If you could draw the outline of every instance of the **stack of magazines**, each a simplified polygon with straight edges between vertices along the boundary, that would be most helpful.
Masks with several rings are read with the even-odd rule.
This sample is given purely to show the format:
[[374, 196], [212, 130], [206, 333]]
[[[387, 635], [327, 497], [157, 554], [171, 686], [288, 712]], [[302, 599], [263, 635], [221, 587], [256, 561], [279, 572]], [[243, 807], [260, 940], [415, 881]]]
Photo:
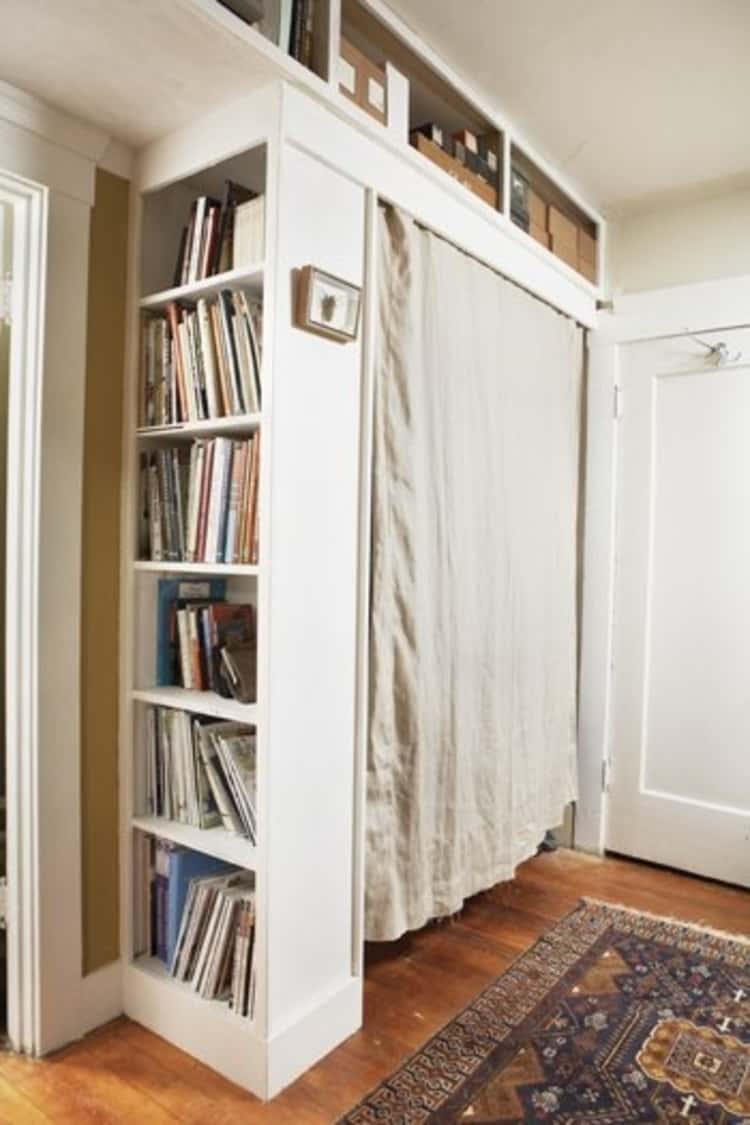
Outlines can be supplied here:
[[148, 707], [146, 713], [146, 800], [149, 814], [205, 829], [221, 826], [233, 834], [247, 837], [254, 845], [257, 841], [256, 790], [256, 733], [251, 727], [235, 722], [213, 720], [170, 708]]

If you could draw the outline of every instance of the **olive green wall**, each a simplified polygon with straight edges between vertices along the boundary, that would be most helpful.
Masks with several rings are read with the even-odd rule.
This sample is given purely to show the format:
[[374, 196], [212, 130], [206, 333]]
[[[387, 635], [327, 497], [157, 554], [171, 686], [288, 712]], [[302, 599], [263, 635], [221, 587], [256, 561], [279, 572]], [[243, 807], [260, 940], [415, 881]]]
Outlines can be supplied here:
[[96, 175], [96, 196], [91, 218], [89, 269], [85, 419], [82, 561], [81, 677], [81, 757], [83, 921], [83, 970], [86, 974], [119, 958], [118, 702], [121, 445], [124, 360], [128, 205], [128, 181], [101, 170]]

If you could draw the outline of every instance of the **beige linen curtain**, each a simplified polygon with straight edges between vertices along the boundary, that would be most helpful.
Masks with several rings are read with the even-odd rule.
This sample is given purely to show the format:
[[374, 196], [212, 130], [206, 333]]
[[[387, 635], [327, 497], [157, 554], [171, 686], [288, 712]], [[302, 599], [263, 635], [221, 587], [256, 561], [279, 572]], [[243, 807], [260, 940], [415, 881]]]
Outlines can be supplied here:
[[392, 208], [380, 210], [380, 330], [375, 392], [371, 654], [371, 717], [368, 767], [366, 937], [389, 941], [433, 918], [457, 912], [465, 898], [511, 876], [518, 863], [533, 854], [547, 828], [560, 823], [564, 807], [575, 795], [576, 589], [579, 410], [582, 375], [582, 330], [569, 320]]

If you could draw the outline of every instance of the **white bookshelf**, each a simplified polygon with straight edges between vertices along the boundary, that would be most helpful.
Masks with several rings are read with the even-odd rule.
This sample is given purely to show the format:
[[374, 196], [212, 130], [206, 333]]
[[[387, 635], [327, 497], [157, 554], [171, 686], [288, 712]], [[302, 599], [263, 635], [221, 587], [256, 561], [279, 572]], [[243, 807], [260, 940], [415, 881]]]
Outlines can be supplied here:
[[[343, 346], [295, 328], [292, 311], [294, 271], [310, 262], [361, 285], [364, 277], [364, 190], [285, 142], [280, 99], [264, 90], [244, 104], [239, 132], [182, 130], [177, 144], [145, 155], [134, 203], [133, 277], [128, 422], [128, 496], [124, 550], [122, 758], [122, 939], [124, 1008], [127, 1014], [263, 1098], [271, 1096], [359, 1027], [362, 1015], [362, 982], [357, 942], [360, 893], [354, 850], [358, 508], [361, 342]], [[253, 1017], [234, 1015], [224, 1003], [203, 1000], [151, 955], [136, 955], [133, 903], [143, 901], [135, 842], [142, 832], [236, 865], [256, 877]], [[263, 412], [160, 427], [138, 427], [140, 320], [174, 301], [187, 303], [238, 287], [263, 300]], [[214, 436], [248, 437], [261, 431], [259, 559], [255, 565], [138, 560], [139, 458], [143, 452]], [[145, 800], [146, 710], [151, 706], [182, 710], [192, 715], [244, 723], [255, 729], [257, 752], [257, 846], [218, 827], [204, 830], [149, 814]], [[166, 578], [188, 582], [223, 578], [228, 602], [252, 602], [259, 622], [257, 702], [249, 705], [211, 693], [156, 683], [156, 624], [160, 582]], [[181, 228], [197, 194], [219, 197], [226, 178], [266, 194], [265, 262], [170, 289]]]

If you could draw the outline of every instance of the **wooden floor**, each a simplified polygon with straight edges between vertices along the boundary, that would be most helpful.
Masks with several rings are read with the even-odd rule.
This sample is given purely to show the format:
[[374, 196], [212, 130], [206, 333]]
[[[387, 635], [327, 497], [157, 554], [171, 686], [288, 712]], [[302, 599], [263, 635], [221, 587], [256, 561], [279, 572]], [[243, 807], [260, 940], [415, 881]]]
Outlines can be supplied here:
[[750, 935], [750, 893], [620, 859], [599, 860], [563, 851], [539, 856], [523, 865], [514, 881], [472, 899], [457, 920], [433, 926], [394, 945], [370, 950], [365, 993], [365, 1027], [274, 1101], [266, 1106], [171, 1046], [131, 1022], [122, 1019], [45, 1061], [32, 1061], [8, 1055], [0, 1056], [0, 1123], [26, 1123], [164, 1125], [177, 1122], [207, 1125], [271, 1122], [275, 1125], [330, 1125], [475, 996], [555, 921], [586, 895], [743, 934]]

